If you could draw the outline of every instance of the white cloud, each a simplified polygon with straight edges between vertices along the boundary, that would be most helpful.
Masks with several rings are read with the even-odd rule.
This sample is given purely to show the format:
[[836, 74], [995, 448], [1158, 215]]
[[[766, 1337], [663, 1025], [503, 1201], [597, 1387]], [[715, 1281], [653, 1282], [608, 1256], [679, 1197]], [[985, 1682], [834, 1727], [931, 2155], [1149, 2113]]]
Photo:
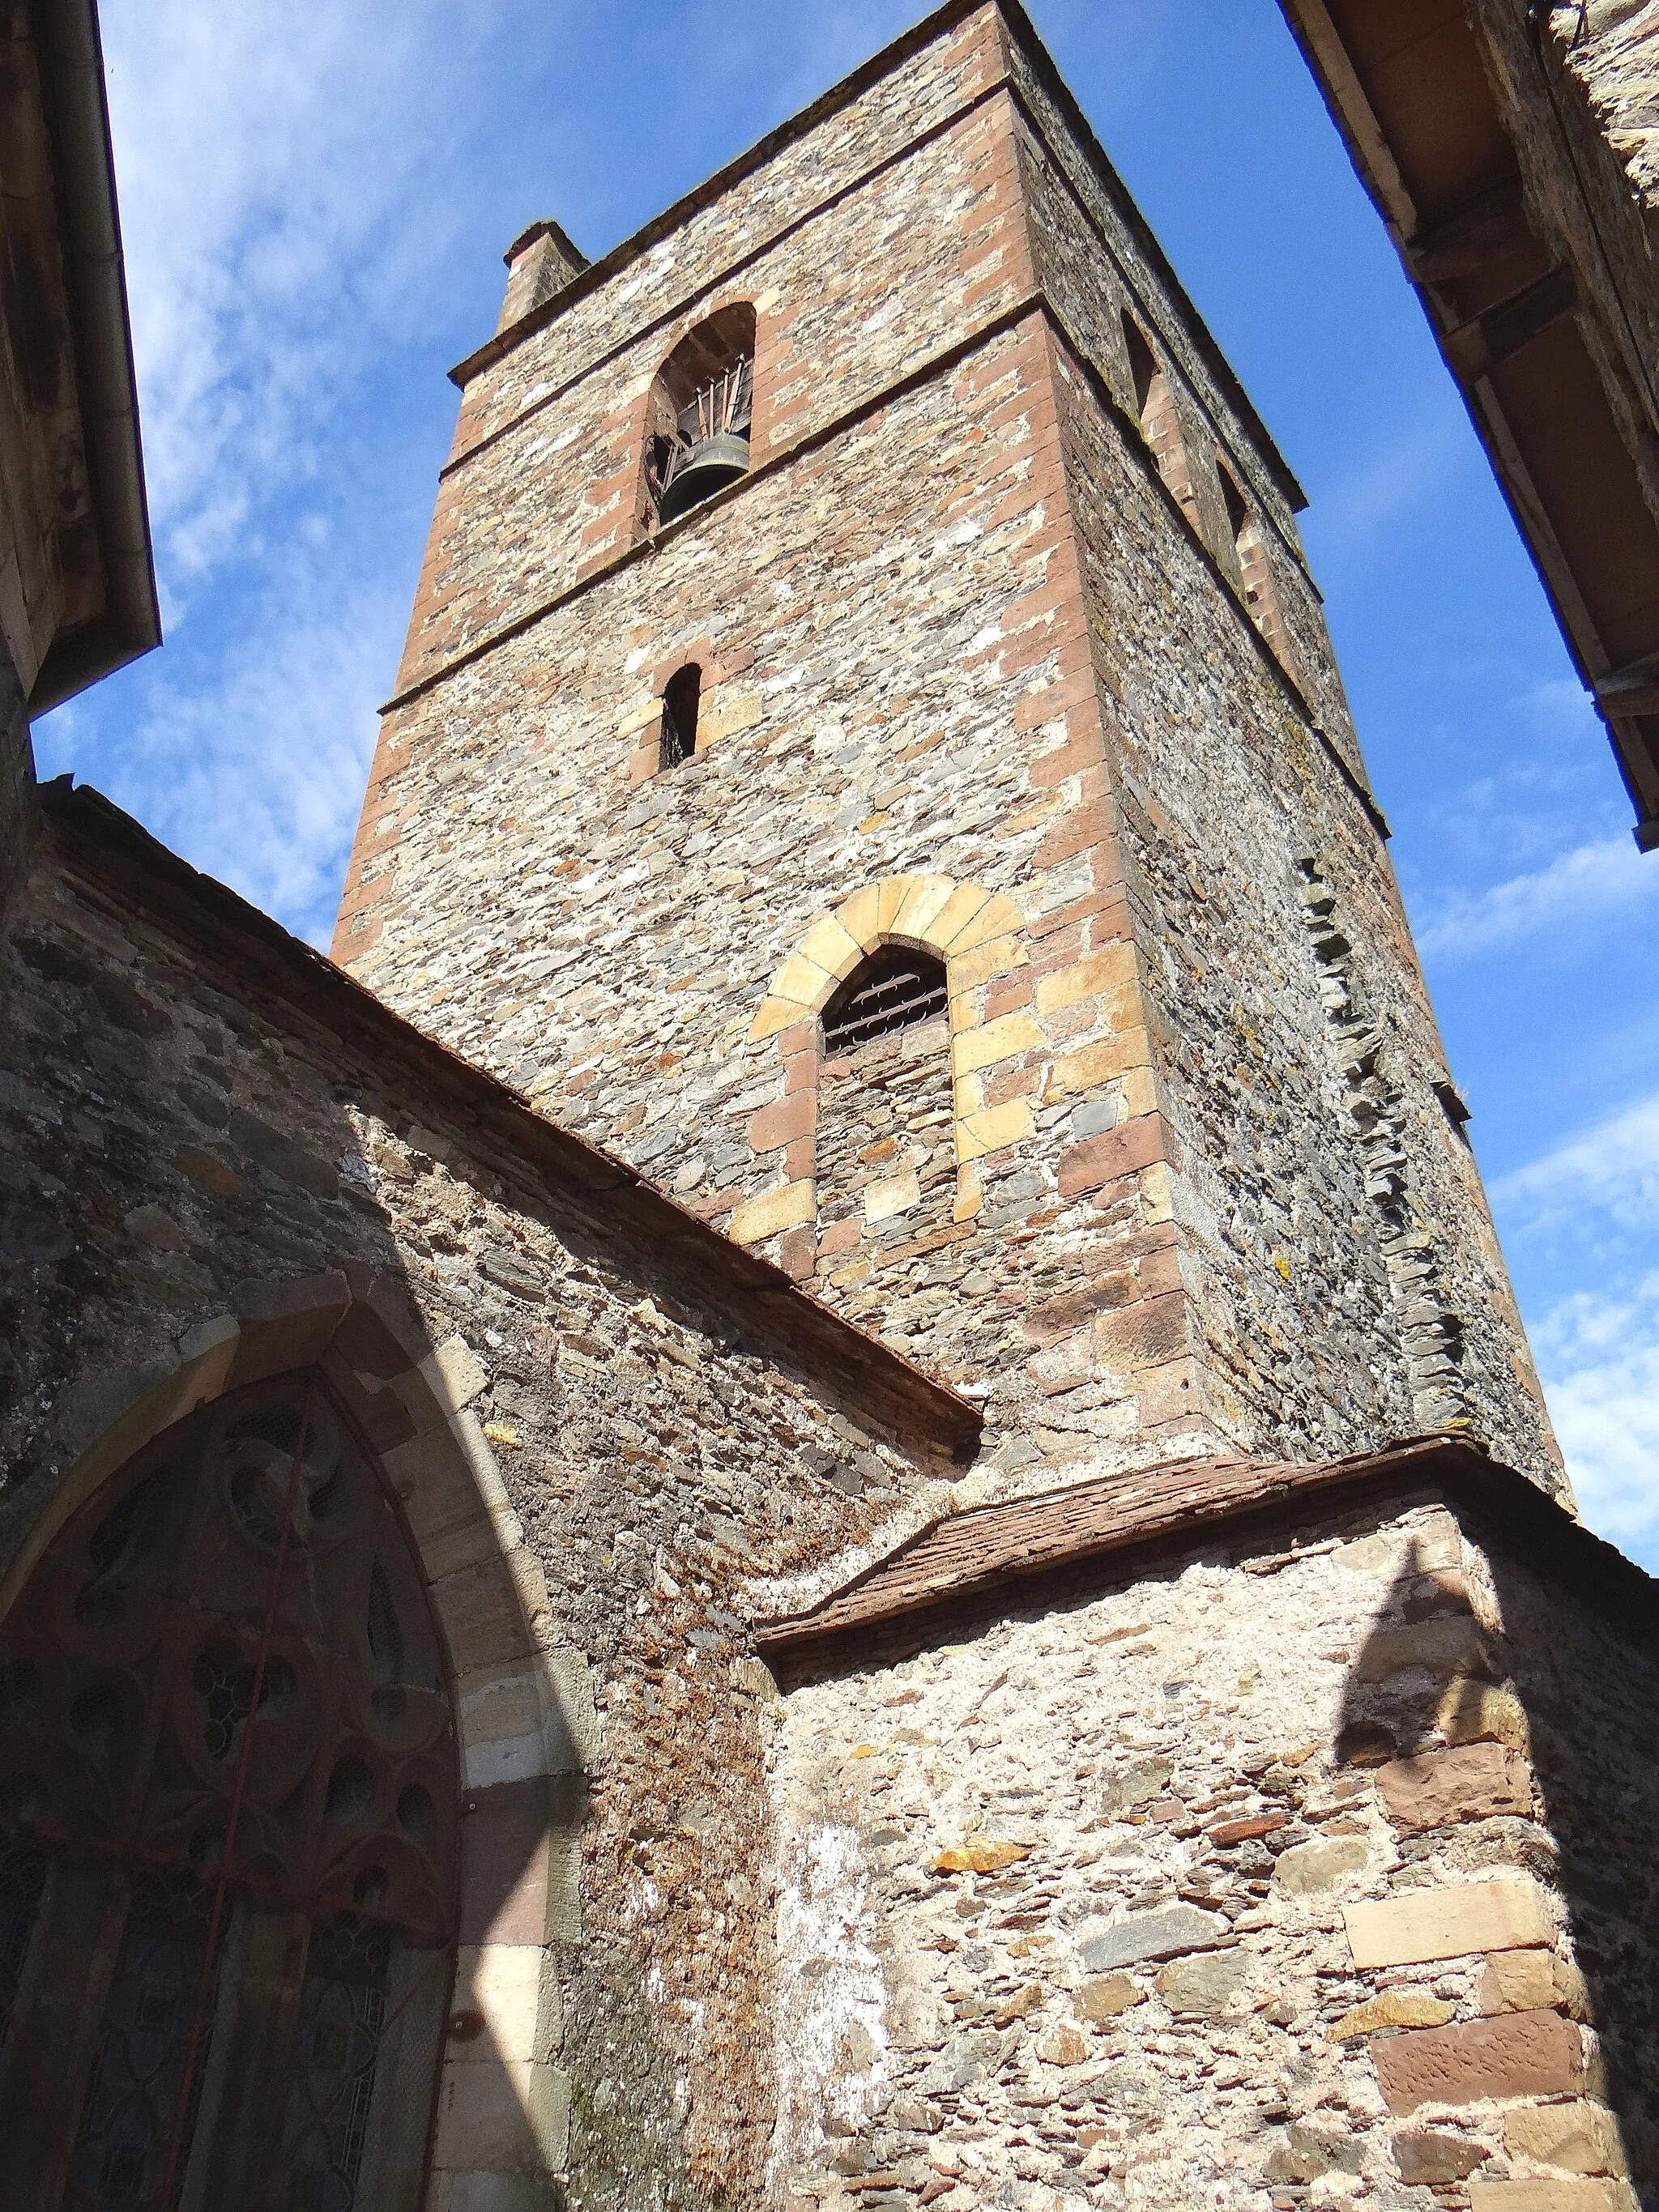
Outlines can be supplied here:
[[207, 690], [174, 688], [162, 659], [129, 744], [127, 775], [142, 787], [146, 824], [167, 843], [325, 950], [344, 854], [356, 824], [375, 736], [375, 705], [403, 619], [402, 602], [372, 578], [342, 594], [325, 571], [295, 568], [282, 582], [279, 604], [228, 644]]
[[1456, 891], [1417, 903], [1423, 915], [1415, 932], [1422, 952], [1443, 960], [1470, 956], [1518, 943], [1547, 930], [1584, 931], [1644, 907], [1659, 905], [1659, 862], [1640, 854], [1627, 834], [1583, 846], [1560, 855], [1536, 872], [1512, 877], [1476, 894]]
[[[503, 93], [500, 60], [527, 24], [528, 0], [459, 11], [438, 0], [329, 7], [299, 18], [273, 0], [105, 0], [103, 24], [146, 471], [167, 643], [161, 653], [43, 722], [35, 734], [43, 772], [69, 766], [137, 814], [162, 839], [314, 941], [325, 939], [374, 738], [374, 706], [391, 686], [414, 576], [429, 483], [454, 291], [436, 276], [458, 263], [492, 289], [495, 272], [475, 265], [472, 234], [500, 227], [488, 198], [499, 177], [471, 149]], [[538, 36], [556, 40], [568, 5], [538, 13]], [[411, 410], [405, 392], [417, 359], [431, 388]]]
[[1444, 486], [1468, 458], [1468, 428], [1437, 391], [1409, 417], [1390, 425], [1391, 434], [1359, 451], [1346, 471], [1322, 490], [1316, 534], [1330, 550], [1376, 543], [1385, 530], [1392, 537], [1401, 517], [1443, 495]]
[[147, 467], [161, 583], [175, 607], [192, 580], [230, 556], [246, 556], [264, 501], [318, 471], [319, 428], [390, 330], [419, 326], [424, 295], [421, 280], [454, 224], [454, 179], [431, 156], [465, 126], [467, 93], [490, 11], [455, 10], [435, 0], [410, 0], [374, 15], [350, 7], [313, 9], [302, 20], [270, 0], [111, 0], [103, 20]]
[[1639, 1276], [1659, 1215], [1659, 1092], [1632, 1103], [1493, 1185], [1496, 1207], [1526, 1231], [1562, 1224], [1571, 1251], [1580, 1258], [1600, 1248], [1603, 1278], [1594, 1290], [1578, 1290], [1561, 1298], [1529, 1334], [1563, 1451], [1585, 1522], [1652, 1567], [1659, 1568], [1659, 1272]]
[[1498, 1179], [1492, 1188], [1495, 1206], [1525, 1216], [1531, 1227], [1565, 1215], [1581, 1216], [1587, 1208], [1598, 1208], [1621, 1227], [1651, 1232], [1659, 1218], [1659, 1092], [1628, 1106], [1535, 1161]]
[[1534, 1333], [1534, 1343], [1555, 1425], [1584, 1520], [1595, 1530], [1652, 1565], [1659, 1565], [1659, 1274], [1652, 1274], [1623, 1299], [1580, 1292], [1562, 1302]]

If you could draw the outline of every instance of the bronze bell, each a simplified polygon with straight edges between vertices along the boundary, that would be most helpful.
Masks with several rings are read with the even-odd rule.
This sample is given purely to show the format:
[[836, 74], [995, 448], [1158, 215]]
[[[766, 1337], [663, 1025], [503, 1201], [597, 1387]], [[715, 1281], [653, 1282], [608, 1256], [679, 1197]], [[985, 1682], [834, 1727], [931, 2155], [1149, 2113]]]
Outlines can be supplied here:
[[663, 493], [658, 509], [659, 524], [667, 525], [705, 499], [747, 474], [750, 463], [749, 437], [733, 431], [722, 431], [699, 441], [690, 449]]

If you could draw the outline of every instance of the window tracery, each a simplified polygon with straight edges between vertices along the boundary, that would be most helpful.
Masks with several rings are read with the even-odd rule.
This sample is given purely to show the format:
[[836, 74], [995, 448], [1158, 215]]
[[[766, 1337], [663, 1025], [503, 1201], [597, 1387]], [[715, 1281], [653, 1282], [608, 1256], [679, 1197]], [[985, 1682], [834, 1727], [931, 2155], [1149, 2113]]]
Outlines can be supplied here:
[[423, 2146], [454, 1938], [456, 1740], [441, 1650], [416, 1560], [369, 1455], [315, 1375], [261, 1383], [209, 1407], [155, 1440], [65, 1522], [0, 1626], [0, 2131], [8, 2143], [8, 2204], [20, 2212], [202, 2212], [230, 2203], [297, 2212], [364, 2212], [406, 2202], [411, 2145]]

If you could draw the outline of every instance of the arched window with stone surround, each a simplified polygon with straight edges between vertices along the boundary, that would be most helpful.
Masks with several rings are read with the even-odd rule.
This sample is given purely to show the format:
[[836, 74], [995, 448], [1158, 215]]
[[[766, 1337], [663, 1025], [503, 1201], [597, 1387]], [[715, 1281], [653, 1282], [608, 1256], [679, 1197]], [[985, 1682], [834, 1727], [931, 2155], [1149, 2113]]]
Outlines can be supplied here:
[[687, 664], [672, 675], [664, 689], [660, 723], [659, 768], [665, 771], [691, 760], [696, 755], [702, 671], [697, 664]]
[[453, 1958], [459, 1771], [444, 1650], [409, 1540], [369, 1449], [313, 1371], [249, 1386], [163, 1432], [99, 1487], [59, 1528], [0, 1615], [0, 2112], [8, 2212], [401, 2212], [418, 2199]]
[[1196, 523], [1196, 505], [1188, 464], [1170, 380], [1144, 332], [1126, 310], [1121, 319], [1133, 383], [1137, 419], [1166, 486]]
[[1235, 546], [1239, 577], [1250, 617], [1279, 659], [1288, 666], [1287, 642], [1267, 552], [1257, 516], [1227, 465], [1218, 455], [1218, 474]]
[[645, 532], [672, 521], [748, 472], [752, 420], [756, 318], [752, 304], [737, 301], [717, 311], [684, 337], [662, 364], [647, 398], [639, 519]]
[[816, 1153], [818, 1270], [830, 1275], [848, 1267], [860, 1249], [876, 1256], [951, 1218], [956, 1192], [956, 1159], [946, 975], [943, 961], [927, 951], [890, 944], [878, 950], [847, 979], [823, 1010]]

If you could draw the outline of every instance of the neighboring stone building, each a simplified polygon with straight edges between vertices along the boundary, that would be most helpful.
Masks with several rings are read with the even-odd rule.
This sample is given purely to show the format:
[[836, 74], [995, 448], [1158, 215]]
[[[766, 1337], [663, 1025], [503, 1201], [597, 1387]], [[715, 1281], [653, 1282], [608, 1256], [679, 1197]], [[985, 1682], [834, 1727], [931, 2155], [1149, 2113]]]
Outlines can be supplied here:
[[1595, 696], [1635, 811], [1638, 847], [1659, 847], [1659, 8], [1650, 0], [1279, 0], [1366, 185], [1393, 238], [1550, 598], [1581, 677]]
[[[0, 810], [0, 2133], [4, 2212], [599, 2212], [1381, 2207], [1390, 2212], [1623, 2212], [1655, 2189], [1654, 1585], [1574, 1520], [1291, 520], [1296, 489], [1018, 11], [962, 0], [593, 270], [550, 223], [518, 241], [501, 330], [478, 357], [340, 930], [355, 979], [176, 860], [97, 794], [15, 775]], [[39, 342], [33, 295], [0, 295], [14, 357]]]
[[0, 90], [0, 910], [20, 872], [30, 812], [23, 797], [33, 770], [27, 715], [42, 712], [160, 642], [160, 623], [150, 551], [97, 20], [92, 0], [62, 0], [35, 9], [14, 4], [5, 17]]

